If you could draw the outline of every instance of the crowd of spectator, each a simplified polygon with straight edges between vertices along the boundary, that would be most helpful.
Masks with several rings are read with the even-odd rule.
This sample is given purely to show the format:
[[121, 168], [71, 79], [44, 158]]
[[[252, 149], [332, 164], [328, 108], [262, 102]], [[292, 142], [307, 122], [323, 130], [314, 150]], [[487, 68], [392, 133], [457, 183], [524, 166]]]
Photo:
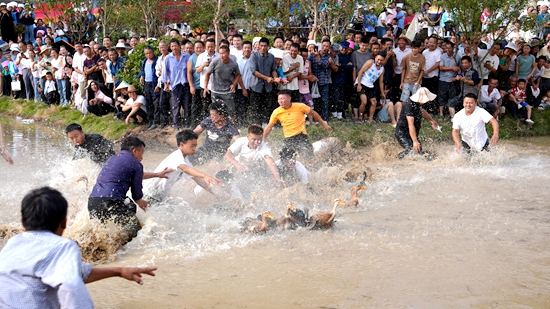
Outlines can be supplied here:
[[[352, 19], [353, 28], [344, 31], [345, 39], [333, 43], [326, 34], [318, 42], [314, 30], [309, 37], [293, 32], [288, 37], [276, 36], [273, 40], [258, 36], [246, 42], [238, 31], [233, 31], [216, 44], [215, 33], [180, 35], [177, 29], [167, 29], [167, 35], [172, 39], [159, 42], [157, 52], [152, 46], [145, 46], [139, 77], [142, 88], [118, 79], [118, 74], [124, 70], [125, 62], [138, 43], [148, 43], [145, 37], [118, 38], [116, 42], [107, 36], [99, 43], [93, 41], [65, 43], [62, 22], [55, 30], [38, 20], [34, 23], [32, 12], [0, 3], [0, 23], [4, 40], [10, 42], [9, 53], [1, 54], [0, 94], [52, 104], [71, 104], [85, 115], [90, 113], [101, 116], [111, 113], [123, 121], [145, 124], [150, 130], [172, 126], [177, 130], [183, 127], [195, 127], [208, 115], [211, 103], [225, 104], [230, 120], [243, 127], [253, 124], [266, 124], [271, 113], [277, 106], [276, 93], [284, 88], [292, 93], [292, 102], [301, 102], [317, 110], [324, 121], [345, 119], [358, 123], [391, 122], [394, 127], [399, 118], [402, 104], [422, 86], [439, 96], [424, 106], [429, 113], [450, 120], [461, 107], [462, 98], [468, 93], [479, 94], [479, 104], [497, 119], [507, 112], [532, 126], [531, 114], [534, 107], [543, 108], [549, 104], [550, 78], [547, 38], [548, 3], [541, 1], [537, 7], [529, 7], [525, 14], [538, 14], [539, 32], [522, 33], [514, 20], [494, 34], [487, 33], [480, 40], [462, 37], [452, 21], [452, 15], [444, 8], [425, 2], [417, 14], [412, 9], [404, 10], [403, 3], [393, 3], [376, 16], [374, 6], [358, 8]], [[23, 35], [14, 38], [4, 29], [4, 17], [29, 25]], [[486, 9], [479, 17], [484, 27], [494, 15]], [[412, 30], [413, 38], [426, 37], [426, 40], [410, 40]]]

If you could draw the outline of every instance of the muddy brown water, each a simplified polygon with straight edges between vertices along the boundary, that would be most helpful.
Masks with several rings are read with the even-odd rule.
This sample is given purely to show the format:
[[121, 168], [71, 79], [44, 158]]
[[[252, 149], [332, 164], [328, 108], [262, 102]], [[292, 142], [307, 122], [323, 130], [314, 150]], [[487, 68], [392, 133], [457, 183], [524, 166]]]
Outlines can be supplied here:
[[[550, 137], [502, 143], [489, 154], [467, 159], [454, 154], [452, 145], [437, 145], [431, 148], [438, 154], [434, 161], [414, 159], [398, 160], [389, 158], [398, 149], [393, 145], [358, 151], [312, 167], [313, 193], [298, 185], [283, 189], [268, 189], [258, 192], [259, 198], [251, 212], [235, 216], [222, 212], [211, 212], [212, 205], [222, 202], [206, 194], [193, 196], [193, 182], [179, 182], [172, 190], [173, 198], [138, 216], [144, 225], [137, 238], [109, 256], [107, 265], [156, 265], [159, 269], [156, 277], [145, 277], [143, 286], [115, 278], [87, 285], [97, 308], [550, 308], [550, 175]], [[70, 203], [70, 224], [65, 236], [87, 243], [103, 242], [106, 247], [109, 230], [92, 236], [85, 201], [100, 168], [87, 160], [70, 162], [72, 151], [61, 131], [2, 118], [5, 140], [16, 162], [12, 167], [0, 161], [0, 224], [18, 225], [20, 199], [32, 188], [48, 184], [61, 190]], [[311, 213], [330, 209], [333, 198], [349, 199], [349, 189], [356, 183], [343, 180], [345, 172], [370, 168], [373, 175], [368, 181], [368, 189], [360, 194], [358, 208], [339, 208], [334, 228], [324, 231], [270, 231], [265, 235], [248, 235], [240, 233], [239, 224], [245, 216], [269, 210], [278, 217], [283, 213], [286, 202], [290, 201], [300, 208], [309, 208]], [[145, 170], [152, 170], [172, 149], [145, 153]], [[74, 182], [83, 173], [89, 176], [90, 185]], [[222, 164], [212, 164], [203, 168], [211, 172], [227, 167]]]

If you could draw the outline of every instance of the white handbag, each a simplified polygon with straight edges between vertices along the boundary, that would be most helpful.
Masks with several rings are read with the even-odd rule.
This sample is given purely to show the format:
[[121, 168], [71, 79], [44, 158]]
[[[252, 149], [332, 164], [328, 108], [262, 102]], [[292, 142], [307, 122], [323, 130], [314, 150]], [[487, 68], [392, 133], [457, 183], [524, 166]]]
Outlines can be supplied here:
[[311, 93], [311, 97], [314, 99], [322, 97], [321, 96], [318, 87], [317, 82], [315, 82], [312, 84]]
[[11, 90], [14, 91], [21, 91], [21, 82], [20, 80], [16, 80], [11, 82]]

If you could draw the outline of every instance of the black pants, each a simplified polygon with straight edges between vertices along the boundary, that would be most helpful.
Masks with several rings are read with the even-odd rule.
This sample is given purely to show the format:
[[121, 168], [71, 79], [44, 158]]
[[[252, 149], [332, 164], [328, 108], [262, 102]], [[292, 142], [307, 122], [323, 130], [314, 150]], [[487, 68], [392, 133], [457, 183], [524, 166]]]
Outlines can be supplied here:
[[159, 98], [156, 102], [154, 118], [153, 123], [160, 125], [168, 125], [170, 122], [170, 114], [171, 116], [170, 107], [170, 92], [165, 92], [162, 86]]
[[267, 123], [271, 112], [270, 108], [272, 107], [273, 96], [271, 92], [264, 91], [261, 93], [253, 91], [250, 92], [250, 103], [248, 113], [248, 119], [250, 124], [258, 124]]
[[199, 125], [201, 121], [209, 115], [210, 95], [208, 93], [207, 98], [203, 97], [203, 88], [196, 88], [195, 95], [192, 95], [191, 110], [191, 119], [190, 123], [193, 130], [197, 125]]
[[[440, 77], [437, 76], [429, 78], [424, 77], [422, 80], [422, 86], [427, 88], [428, 90], [434, 94], [438, 94], [439, 82], [439, 78]], [[429, 113], [433, 115], [438, 113], [438, 108], [439, 106], [438, 99], [437, 97], [432, 101], [428, 102], [422, 106]]]
[[[248, 127], [248, 122], [247, 118], [249, 105], [249, 97], [244, 97], [242, 90], [243, 89], [237, 89], [235, 95], [236, 121], [235, 121], [237, 126], [242, 127]], [[250, 90], [248, 90], [249, 95], [250, 94]]]
[[93, 105], [88, 104], [87, 108], [89, 112], [97, 116], [101, 116], [105, 115], [114, 111], [114, 109], [111, 105], [106, 103], [102, 101], [98, 102]]
[[294, 149], [298, 153], [300, 153], [303, 157], [308, 158], [312, 158], [314, 154], [313, 153], [313, 147], [308, 138], [306, 134], [301, 133], [287, 138], [283, 139], [283, 146], [289, 148]]
[[[463, 152], [470, 155], [476, 153], [477, 151], [471, 149], [471, 148], [466, 142], [462, 141], [461, 141]], [[489, 147], [490, 141], [488, 138], [487, 140], [481, 151], [489, 151]]]
[[[174, 128], [179, 128], [183, 125], [184, 126], [189, 126], [190, 112], [189, 106], [190, 96], [190, 88], [188, 83], [184, 84], [179, 84], [171, 90], [170, 107], [171, 105], [172, 119]], [[184, 115], [180, 116], [180, 109], [183, 108], [183, 114]]]
[[[397, 127], [394, 134], [398, 142], [404, 149], [404, 151], [403, 151], [398, 154], [398, 159], [402, 159], [407, 155], [412, 152], [414, 152], [413, 146], [413, 142], [408, 131], [403, 130]], [[420, 153], [422, 152], [422, 148], [420, 145]], [[417, 131], [417, 135], [418, 137], [418, 133]]]
[[146, 101], [147, 118], [151, 124], [161, 124], [159, 123], [161, 122], [157, 123], [153, 120], [155, 119], [156, 108], [159, 104], [155, 102], [159, 100], [159, 94], [154, 92], [156, 85], [152, 82], [145, 82], [144, 87], [144, 93]]
[[129, 199], [124, 200], [120, 200], [108, 198], [101, 198], [89, 197], [88, 202], [88, 208], [90, 219], [98, 219], [102, 222], [109, 221], [113, 221], [127, 232], [130, 238], [137, 236], [137, 233], [141, 228], [139, 221], [135, 215], [136, 213], [136, 204]]

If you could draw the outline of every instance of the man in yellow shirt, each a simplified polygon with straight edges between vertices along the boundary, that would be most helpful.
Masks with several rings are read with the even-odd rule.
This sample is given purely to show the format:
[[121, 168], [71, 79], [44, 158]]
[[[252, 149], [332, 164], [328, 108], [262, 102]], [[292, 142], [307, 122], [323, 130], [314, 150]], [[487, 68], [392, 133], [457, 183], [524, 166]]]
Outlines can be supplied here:
[[273, 111], [268, 124], [264, 130], [264, 141], [270, 133], [274, 125], [279, 121], [281, 124], [285, 138], [283, 147], [287, 147], [295, 150], [308, 157], [313, 157], [313, 148], [308, 138], [305, 123], [305, 115], [310, 115], [324, 127], [328, 131], [332, 131], [332, 129], [320, 116], [320, 115], [308, 106], [301, 103], [291, 103], [291, 92], [287, 90], [281, 90], [278, 94], [278, 103], [280, 106]]

